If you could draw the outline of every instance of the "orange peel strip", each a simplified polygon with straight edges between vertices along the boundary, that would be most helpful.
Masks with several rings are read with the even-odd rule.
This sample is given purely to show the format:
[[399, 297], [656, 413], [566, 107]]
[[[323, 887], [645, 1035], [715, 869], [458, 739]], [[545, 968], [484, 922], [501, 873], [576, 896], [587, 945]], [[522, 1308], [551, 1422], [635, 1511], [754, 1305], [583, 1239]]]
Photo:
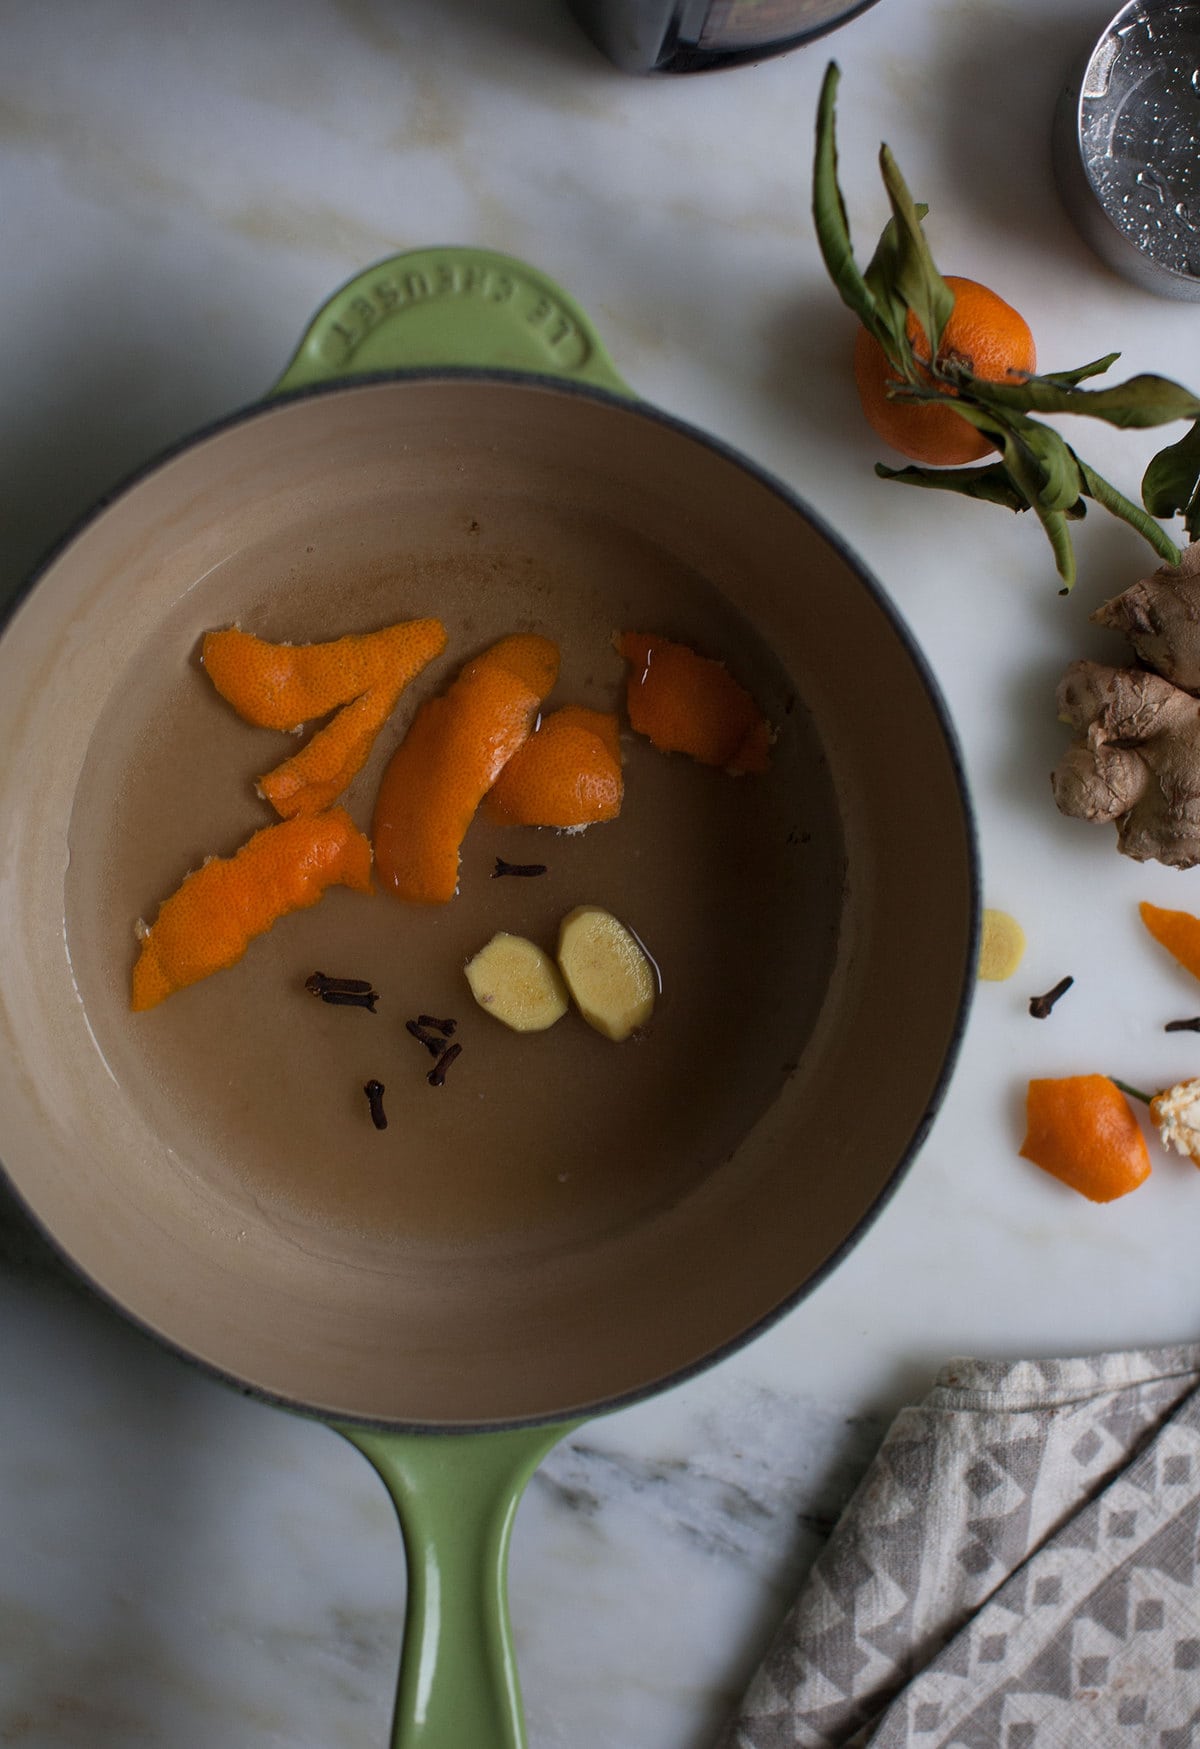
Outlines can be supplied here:
[[1200, 919], [1189, 913], [1158, 907], [1143, 901], [1139, 906], [1139, 913], [1147, 931], [1188, 971], [1200, 979]]
[[141, 951], [133, 969], [131, 1005], [135, 1012], [152, 1008], [169, 995], [241, 960], [251, 941], [289, 913], [315, 905], [329, 886], [340, 884], [359, 891], [371, 890], [371, 846], [342, 808], [280, 822], [259, 830], [230, 858], [211, 858], [185, 878], [178, 889], [161, 904], [153, 926], [140, 925]]
[[397, 692], [446, 646], [445, 628], [437, 619], [418, 619], [392, 625], [371, 633], [345, 636], [332, 641], [299, 645], [270, 643], [236, 627], [210, 632], [203, 638], [202, 662], [213, 685], [245, 721], [260, 727], [289, 730], [326, 715], [394, 676]]
[[396, 684], [378, 684], [347, 705], [297, 753], [257, 781], [258, 792], [284, 818], [319, 812], [330, 805], [348, 786], [368, 758], [377, 735], [391, 713], [408, 679], [407, 674]]
[[1096, 1075], [1030, 1080], [1027, 1092], [1027, 1131], [1020, 1154], [1093, 1202], [1106, 1203], [1134, 1191], [1152, 1172], [1147, 1144], [1129, 1102], [1110, 1078]]
[[485, 809], [497, 823], [572, 830], [618, 816], [624, 796], [617, 715], [569, 705], [546, 716], [533, 734], [504, 767], [487, 797]]
[[764, 772], [768, 767], [771, 727], [749, 693], [730, 675], [723, 663], [700, 655], [689, 647], [652, 634], [625, 632], [618, 641], [619, 653], [632, 665], [627, 684], [627, 707], [631, 726], [662, 752], [684, 752], [699, 762], [737, 774]]
[[448, 691], [422, 704], [383, 775], [372, 828], [378, 876], [382, 885], [400, 899], [422, 903], [446, 903], [457, 888], [460, 845], [479, 804], [506, 764], [527, 739], [540, 705], [557, 678], [559, 655], [555, 644], [535, 634], [519, 634], [502, 640], [465, 666]]

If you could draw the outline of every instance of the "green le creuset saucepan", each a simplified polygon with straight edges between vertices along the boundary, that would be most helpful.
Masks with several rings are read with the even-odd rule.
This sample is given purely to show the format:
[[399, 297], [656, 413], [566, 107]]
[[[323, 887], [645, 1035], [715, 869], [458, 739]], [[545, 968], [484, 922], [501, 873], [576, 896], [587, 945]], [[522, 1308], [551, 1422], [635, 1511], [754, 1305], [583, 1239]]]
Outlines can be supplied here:
[[[385, 260], [340, 290], [318, 315], [273, 395], [179, 446], [108, 498], [51, 556], [12, 609], [0, 641], [0, 817], [4, 819], [0, 1032], [0, 1157], [17, 1194], [75, 1267], [131, 1319], [240, 1387], [335, 1425], [369, 1457], [397, 1501], [409, 1567], [408, 1605], [394, 1743], [409, 1749], [514, 1749], [524, 1737], [504, 1599], [506, 1550], [521, 1486], [564, 1429], [679, 1380], [746, 1341], [826, 1276], [887, 1198], [924, 1134], [946, 1083], [973, 984], [979, 904], [971, 816], [951, 726], [926, 664], [878, 584], [798, 498], [735, 452], [632, 397], [577, 304], [538, 272], [502, 255], [446, 247]], [[437, 908], [338, 890], [257, 940], [241, 963], [137, 1015], [128, 1006], [135, 924], [209, 854], [227, 855], [270, 818], [252, 783], [293, 744], [240, 722], [207, 682], [197, 654], [204, 631], [236, 622], [271, 639], [308, 642], [428, 614], [445, 622], [447, 652], [411, 686], [345, 803], [365, 828], [381, 771], [418, 703], [497, 637], [535, 629], [561, 646], [558, 702], [619, 709], [625, 677], [613, 633], [658, 631], [725, 660], [776, 729], [768, 773], [735, 779], [625, 735], [625, 802], [618, 820], [569, 837], [475, 820], [464, 842], [459, 895]], [[559, 919], [579, 902], [605, 905], [638, 933], [662, 971], [656, 1016], [644, 1036], [617, 1046], [570, 1014], [545, 1035], [511, 1033], [471, 1003], [461, 967], [498, 927], [553, 945]], [[419, 1011], [456, 1016], [464, 1052], [440, 1089], [401, 1022]], [[312, 970], [370, 977], [383, 995], [377, 1015], [311, 1002], [302, 983]], [[548, 866], [539, 880], [492, 880], [495, 855]], [[386, 1084], [389, 1128], [374, 1130], [362, 1095], [368, 1077]]]

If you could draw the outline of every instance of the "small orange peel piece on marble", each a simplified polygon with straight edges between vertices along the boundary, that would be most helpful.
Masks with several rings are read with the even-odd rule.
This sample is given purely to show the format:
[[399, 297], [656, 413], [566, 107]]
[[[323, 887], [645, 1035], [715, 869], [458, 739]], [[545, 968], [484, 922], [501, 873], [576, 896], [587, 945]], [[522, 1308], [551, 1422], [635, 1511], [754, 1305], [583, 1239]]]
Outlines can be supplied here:
[[728, 671], [722, 662], [701, 655], [690, 647], [653, 634], [626, 631], [617, 641], [618, 651], [630, 665], [626, 694], [627, 709], [631, 726], [662, 752], [683, 752], [703, 764], [722, 768], [733, 775], [767, 771], [773, 731], [749, 692]]
[[1094, 1074], [1050, 1079], [1034, 1079], [1028, 1083], [1026, 1106], [1027, 1132], [1019, 1154], [1093, 1202], [1106, 1203], [1137, 1189], [1152, 1172], [1146, 1141], [1126, 1096], [1110, 1077]]
[[1186, 912], [1162, 908], [1143, 901], [1139, 906], [1139, 913], [1147, 931], [1192, 975], [1200, 978], [1200, 919]]
[[501, 640], [465, 665], [447, 691], [422, 703], [384, 773], [376, 803], [372, 830], [377, 872], [381, 886], [403, 901], [432, 904], [448, 903], [457, 890], [461, 843], [481, 801], [531, 733], [540, 705], [557, 680], [560, 653], [554, 642], [535, 634], [519, 634]]
[[358, 891], [371, 891], [371, 846], [343, 809], [277, 822], [258, 831], [230, 858], [212, 857], [185, 878], [177, 890], [162, 903], [152, 925], [138, 924], [141, 951], [133, 969], [131, 1005], [135, 1012], [147, 1011], [174, 993], [240, 961], [252, 941], [286, 915], [315, 905], [331, 885], [344, 885]]

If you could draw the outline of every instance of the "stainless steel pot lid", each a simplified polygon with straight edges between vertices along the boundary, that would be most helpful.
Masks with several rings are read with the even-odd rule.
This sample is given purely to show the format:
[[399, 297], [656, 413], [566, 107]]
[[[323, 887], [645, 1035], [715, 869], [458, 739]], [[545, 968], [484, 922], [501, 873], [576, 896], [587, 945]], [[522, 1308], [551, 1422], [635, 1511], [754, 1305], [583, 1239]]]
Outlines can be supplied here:
[[1132, 0], [1112, 19], [1061, 96], [1055, 124], [1055, 164], [1063, 200], [1086, 240], [1110, 267], [1150, 292], [1182, 300], [1200, 300], [1200, 0]]

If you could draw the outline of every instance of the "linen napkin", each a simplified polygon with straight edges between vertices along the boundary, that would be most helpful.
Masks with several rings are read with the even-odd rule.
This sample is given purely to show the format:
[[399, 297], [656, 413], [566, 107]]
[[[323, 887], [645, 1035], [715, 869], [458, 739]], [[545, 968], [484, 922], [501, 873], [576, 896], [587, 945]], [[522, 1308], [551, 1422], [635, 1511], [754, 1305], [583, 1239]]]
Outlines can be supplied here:
[[901, 1412], [810, 1574], [719, 1749], [1115, 1749], [1200, 1749], [1200, 1348], [1199, 1344], [1079, 1358], [1010, 1362], [958, 1360], [944, 1366], [926, 1400]]

